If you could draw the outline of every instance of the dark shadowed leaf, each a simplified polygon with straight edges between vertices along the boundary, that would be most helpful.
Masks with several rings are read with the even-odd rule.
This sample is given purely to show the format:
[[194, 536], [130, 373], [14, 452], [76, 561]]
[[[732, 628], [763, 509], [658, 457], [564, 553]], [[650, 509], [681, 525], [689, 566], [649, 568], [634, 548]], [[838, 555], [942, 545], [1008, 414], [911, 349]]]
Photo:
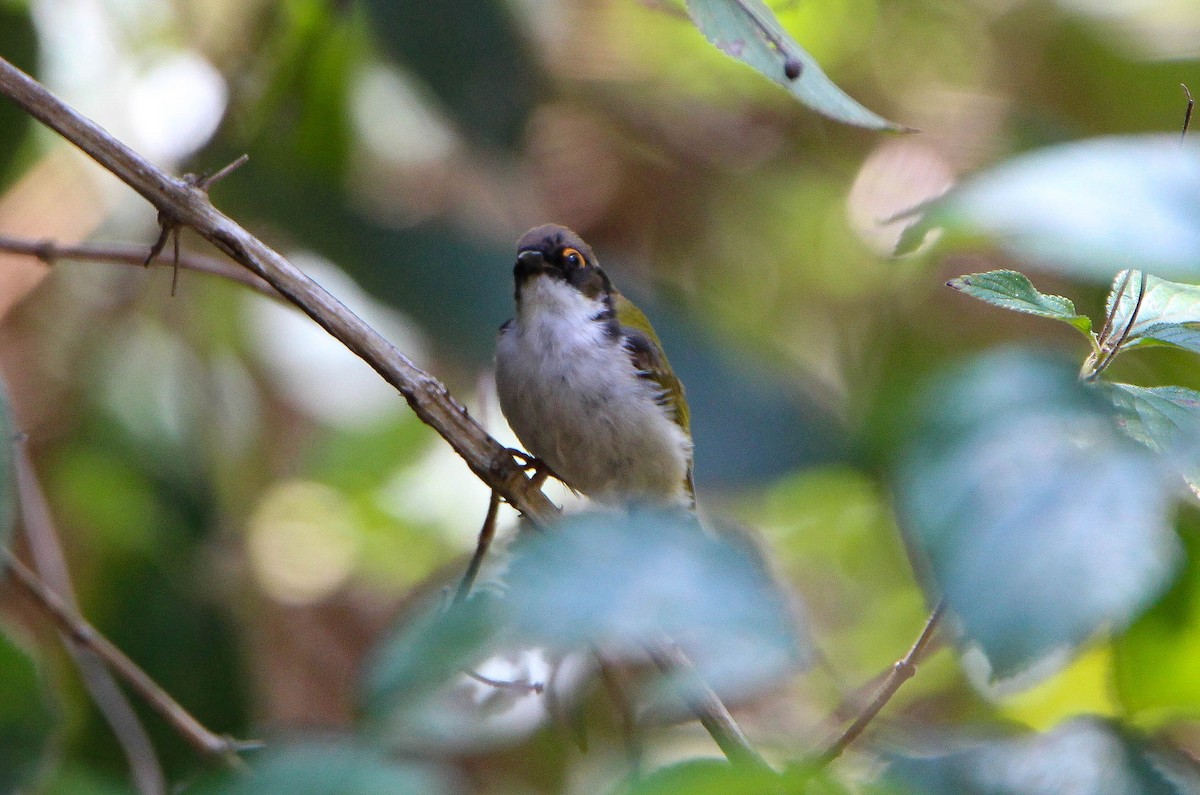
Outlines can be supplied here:
[[239, 771], [215, 777], [187, 791], [192, 795], [433, 795], [459, 791], [457, 787], [452, 788], [446, 776], [431, 766], [399, 761], [379, 750], [348, 740], [311, 741], [277, 745], [250, 760], [251, 773]]
[[1027, 277], [1018, 272], [1010, 270], [999, 270], [990, 272], [964, 275], [950, 280], [946, 285], [967, 295], [1002, 308], [1065, 322], [1085, 333], [1091, 330], [1090, 318], [1077, 314], [1073, 304], [1069, 299], [1055, 295], [1043, 294], [1035, 288]]
[[747, 64], [786, 89], [807, 106], [828, 117], [845, 123], [874, 129], [899, 131], [905, 128], [887, 120], [867, 109], [844, 92], [823, 72], [815, 59], [794, 40], [780, 24], [771, 10], [760, 0], [687, 0], [688, 11], [695, 24], [711, 42], [726, 54]]
[[1121, 349], [1150, 345], [1168, 345], [1200, 354], [1200, 286], [1171, 282], [1146, 274], [1146, 290], [1138, 303], [1142, 274], [1138, 271], [1122, 271], [1116, 278], [1106, 304], [1108, 313], [1112, 313], [1114, 299], [1117, 303], [1113, 324], [1117, 334], [1126, 329], [1136, 306], [1137, 314]]
[[644, 647], [671, 640], [684, 649], [711, 686], [749, 691], [796, 669], [808, 659], [793, 610], [748, 539], [731, 532], [714, 536], [702, 530], [691, 516], [637, 510], [631, 514], [589, 513], [567, 518], [552, 532], [528, 536], [515, 546], [507, 581], [506, 606], [515, 636], [558, 649], [600, 648], [615, 654], [624, 652], [641, 657]]
[[54, 716], [42, 688], [42, 683], [35, 666], [29, 656], [6, 636], [0, 632], [0, 732], [0, 793], [21, 792], [35, 776], [54, 728]]
[[1108, 722], [1092, 718], [1081, 718], [1063, 724], [1048, 733], [997, 740], [970, 745], [928, 755], [896, 756], [888, 767], [883, 783], [872, 792], [893, 795], [1059, 795], [1070, 792], [1091, 795], [1182, 795], [1195, 792], [1200, 780], [1193, 765], [1153, 748], [1145, 739]]
[[517, 145], [538, 94], [540, 71], [516, 22], [511, 4], [498, 0], [440, 0], [436, 2], [395, 2], [391, 0], [369, 0], [366, 5], [376, 23], [375, 28], [386, 50], [427, 85], [468, 137], [482, 143], [509, 148]]
[[1052, 653], [1069, 651], [1102, 627], [1123, 628], [1168, 586], [1181, 555], [1171, 521], [1177, 481], [1163, 461], [1119, 432], [1112, 409], [1098, 392], [1079, 383], [1073, 367], [1025, 352], [1007, 351], [986, 355], [958, 368], [929, 389], [916, 424], [914, 439], [898, 468], [897, 493], [902, 525], [927, 564], [930, 589], [942, 594], [957, 616], [967, 644], [977, 644], [987, 656], [994, 677], [1010, 676]]
[[1200, 497], [1200, 392], [1173, 386], [1148, 388], [1118, 383], [1108, 383], [1101, 386], [1119, 411], [1118, 424], [1131, 437], [1164, 455], [1175, 464], [1193, 493]]
[[1035, 266], [1107, 283], [1119, 266], [1132, 266], [1173, 278], [1200, 278], [1200, 145], [1190, 141], [1181, 145], [1177, 135], [1100, 138], [1046, 148], [1010, 159], [964, 182], [928, 208], [922, 220], [906, 231], [899, 253], [914, 249], [934, 227], [944, 229], [951, 244], [982, 240], [998, 245]]

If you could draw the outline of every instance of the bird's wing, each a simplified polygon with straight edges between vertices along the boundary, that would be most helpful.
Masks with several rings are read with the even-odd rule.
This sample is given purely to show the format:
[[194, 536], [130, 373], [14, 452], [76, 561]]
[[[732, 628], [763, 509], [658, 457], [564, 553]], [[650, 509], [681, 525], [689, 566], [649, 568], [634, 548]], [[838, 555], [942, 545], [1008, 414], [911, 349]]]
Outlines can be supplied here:
[[654, 382], [661, 392], [660, 403], [670, 410], [676, 423], [690, 434], [690, 415], [684, 396], [684, 387], [671, 369], [659, 339], [645, 314], [621, 294], [614, 291], [614, 306], [623, 341], [633, 363], [640, 375]]

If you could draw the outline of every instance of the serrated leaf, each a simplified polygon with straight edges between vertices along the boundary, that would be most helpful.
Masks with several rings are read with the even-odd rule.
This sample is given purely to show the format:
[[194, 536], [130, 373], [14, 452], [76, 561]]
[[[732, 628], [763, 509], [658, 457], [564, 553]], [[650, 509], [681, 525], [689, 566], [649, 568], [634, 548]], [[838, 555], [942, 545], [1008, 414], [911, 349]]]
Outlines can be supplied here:
[[239, 771], [213, 776], [188, 791], [190, 795], [360, 795], [434, 795], [460, 791], [457, 787], [451, 788], [447, 777], [432, 766], [399, 761], [376, 749], [347, 738], [278, 745], [250, 759], [251, 774]]
[[1029, 353], [1009, 350], [984, 356], [951, 372], [928, 391], [911, 442], [898, 469], [897, 494], [901, 524], [928, 565], [929, 583], [958, 617], [966, 646], [977, 645], [988, 659], [994, 678], [1008, 677], [1053, 654], [1071, 651], [1102, 627], [1122, 629], [1168, 587], [1180, 558], [1180, 547], [1171, 522], [1176, 488], [1173, 474], [1157, 457], [1119, 432], [1112, 408], [1093, 390], [1080, 383], [1073, 367]]
[[1148, 388], [1119, 383], [1106, 383], [1101, 386], [1119, 411], [1118, 424], [1128, 435], [1168, 458], [1176, 467], [1194, 494], [1200, 498], [1200, 392], [1174, 386]]
[[904, 127], [889, 121], [867, 109], [839, 88], [822, 70], [816, 60], [791, 37], [778, 21], [773, 12], [760, 0], [687, 0], [688, 13], [695, 24], [710, 42], [728, 55], [747, 64], [786, 89], [804, 104], [829, 118], [849, 124], [879, 130], [905, 131]]
[[528, 536], [515, 545], [506, 583], [505, 605], [513, 634], [534, 644], [566, 650], [600, 648], [613, 655], [627, 653], [642, 658], [646, 646], [673, 640], [688, 654], [705, 680], [713, 687], [751, 692], [806, 663], [810, 654], [788, 600], [746, 540], [730, 532], [718, 535], [704, 532], [692, 517], [653, 511], [635, 511], [627, 515], [595, 512], [568, 517], [552, 532]]
[[894, 757], [884, 776], [884, 784], [872, 792], [899, 795], [1055, 795], [1062, 793], [1086, 793], [1090, 795], [1182, 795], [1193, 792], [1200, 780], [1193, 765], [1186, 760], [1160, 752], [1145, 739], [1110, 722], [1092, 718], [1080, 718], [1065, 723], [1045, 734], [978, 742], [966, 748], [959, 747], [931, 755]]
[[1118, 335], [1125, 329], [1136, 306], [1137, 314], [1129, 333], [1122, 345], [1122, 350], [1148, 345], [1166, 345], [1200, 353], [1200, 286], [1164, 280], [1149, 274], [1145, 274], [1146, 286], [1139, 304], [1138, 298], [1143, 274], [1139, 271], [1121, 271], [1117, 276], [1106, 302], [1106, 309], [1111, 315], [1114, 301], [1119, 296], [1113, 321], [1113, 335]]
[[930, 205], [921, 220], [907, 231], [902, 243], [909, 249], [935, 227], [946, 231], [944, 239], [952, 245], [986, 241], [1001, 247], [1033, 266], [1107, 283], [1117, 262], [1172, 278], [1200, 278], [1200, 144], [1191, 141], [1180, 143], [1178, 136], [1160, 135], [1098, 138], [1049, 147], [1015, 157], [970, 178]]
[[1066, 322], [1086, 334], [1092, 329], [1089, 317], [1077, 314], [1073, 304], [1068, 298], [1039, 292], [1027, 277], [1017, 271], [1007, 270], [998, 270], [983, 273], [969, 274], [952, 279], [946, 284], [952, 288], [984, 302], [1010, 310]]

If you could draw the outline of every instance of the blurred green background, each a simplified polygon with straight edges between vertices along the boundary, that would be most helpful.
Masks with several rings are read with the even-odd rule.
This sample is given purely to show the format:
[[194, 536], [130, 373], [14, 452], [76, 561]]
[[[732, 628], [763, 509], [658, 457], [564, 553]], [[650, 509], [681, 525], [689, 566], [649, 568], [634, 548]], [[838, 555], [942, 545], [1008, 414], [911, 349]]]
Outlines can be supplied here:
[[[1081, 359], [1087, 351], [1068, 330], [976, 305], [942, 286], [950, 275], [1017, 265], [993, 253], [889, 258], [904, 223], [886, 220], [942, 192], [960, 176], [1036, 146], [1102, 134], [1179, 130], [1185, 104], [1179, 82], [1200, 82], [1200, 6], [1190, 0], [945, 0], [775, 0], [771, 8], [837, 83], [868, 107], [921, 133], [898, 137], [830, 123], [707, 43], [671, 0], [286, 0], [0, 0], [0, 52], [147, 157], [176, 173], [212, 171], [246, 152], [250, 162], [213, 190], [213, 201], [308, 272], [440, 379], [502, 440], [513, 445], [488, 382], [494, 331], [511, 313], [513, 241], [528, 227], [551, 220], [579, 230], [619, 286], [648, 310], [686, 387], [692, 408], [700, 498], [706, 511], [752, 526], [776, 571], [805, 603], [822, 665], [738, 710], [765, 753], [796, 758], [822, 740], [828, 711], [907, 650], [927, 611], [891, 512], [889, 465], [906, 430], [906, 406], [926, 374], [999, 341], [1024, 341]], [[299, 313], [213, 278], [185, 272], [173, 298], [168, 271], [65, 262], [50, 270], [22, 258], [0, 257], [0, 364], [65, 543], [85, 614], [215, 731], [273, 739], [343, 732], [353, 725], [361, 660], [415, 592], [435, 590], [460, 568], [486, 509], [487, 491], [384, 383]], [[983, 725], [1047, 729], [1078, 713], [1120, 716], [1200, 754], [1196, 564], [1127, 637], [1098, 641], [1048, 682], [1014, 695], [974, 686], [949, 650], [933, 656], [877, 723], [877, 733]], [[8, 104], [0, 102], [0, 234], [67, 241], [150, 242], [156, 237], [154, 209]], [[128, 791], [124, 759], [45, 623], [10, 591], [5, 629], [31, 653], [55, 718], [36, 792], [109, 794]], [[441, 750], [438, 757], [469, 792], [602, 792], [621, 776], [620, 730], [599, 705], [585, 756], [552, 724], [514, 729], [509, 743]], [[1155, 351], [1117, 363], [1119, 378], [1200, 388], [1200, 374], [1186, 353]], [[188, 782], [205, 766], [163, 723], [145, 719], [172, 781]], [[692, 726], [660, 731], [654, 761], [712, 752]], [[1072, 296], [1080, 310], [1098, 316], [1104, 295], [1095, 287], [1041, 276], [1040, 289]], [[29, 675], [17, 656], [0, 677]]]

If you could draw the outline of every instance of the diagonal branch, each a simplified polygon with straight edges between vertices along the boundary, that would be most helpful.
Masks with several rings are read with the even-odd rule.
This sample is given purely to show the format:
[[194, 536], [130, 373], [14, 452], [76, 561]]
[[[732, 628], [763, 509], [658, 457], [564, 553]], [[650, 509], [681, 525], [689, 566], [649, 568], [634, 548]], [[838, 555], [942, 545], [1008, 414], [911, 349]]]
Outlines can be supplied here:
[[[140, 719], [99, 656], [86, 646], [73, 640], [70, 634], [60, 631], [59, 636], [79, 671], [85, 687], [112, 730], [127, 759], [134, 784], [141, 795], [162, 795], [167, 789], [161, 766], [151, 741]], [[23, 529], [28, 548], [35, 565], [46, 584], [60, 595], [65, 607], [78, 612], [78, 607], [62, 547], [44, 494], [30, 460], [25, 437], [21, 434], [13, 444], [16, 483]]]
[[6, 549], [0, 552], [0, 565], [24, 591], [42, 607], [71, 641], [90, 650], [98, 657], [123, 681], [137, 693], [201, 754], [221, 758], [233, 767], [243, 764], [236, 753], [259, 744], [239, 742], [229, 737], [216, 735], [203, 726], [135, 663], [91, 625], [72, 611], [61, 597], [52, 591], [28, 568]]
[[554, 505], [527, 477], [508, 451], [487, 433], [437, 379], [425, 372], [313, 280], [212, 205], [202, 185], [166, 174], [87, 118], [80, 115], [11, 63], [0, 57], [0, 90], [30, 114], [64, 137], [151, 202], [168, 222], [191, 227], [214, 245], [267, 282], [371, 366], [403, 395], [419, 418], [440, 433], [477, 476], [536, 524], [545, 525], [558, 513]]

